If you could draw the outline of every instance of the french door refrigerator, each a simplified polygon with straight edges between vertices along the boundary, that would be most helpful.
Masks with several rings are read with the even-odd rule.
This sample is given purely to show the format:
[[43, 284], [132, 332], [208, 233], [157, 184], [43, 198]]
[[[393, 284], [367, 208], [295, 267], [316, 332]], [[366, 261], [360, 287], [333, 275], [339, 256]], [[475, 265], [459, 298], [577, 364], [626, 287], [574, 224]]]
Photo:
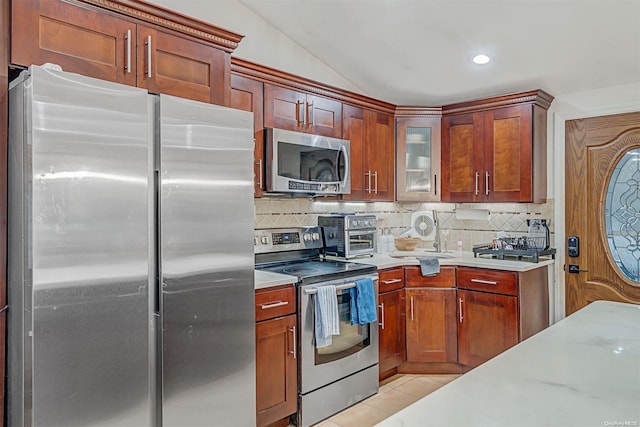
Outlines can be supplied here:
[[253, 215], [253, 126], [251, 113], [162, 95], [150, 95], [144, 90], [33, 65], [10, 85], [8, 304], [8, 422], [10, 426], [255, 426], [255, 377]]

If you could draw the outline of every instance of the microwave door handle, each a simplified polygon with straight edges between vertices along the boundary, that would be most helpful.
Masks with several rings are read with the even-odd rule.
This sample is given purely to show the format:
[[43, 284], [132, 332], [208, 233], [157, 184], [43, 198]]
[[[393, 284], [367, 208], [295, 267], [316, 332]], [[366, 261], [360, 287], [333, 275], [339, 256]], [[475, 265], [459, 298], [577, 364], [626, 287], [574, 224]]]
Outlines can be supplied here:
[[343, 145], [339, 153], [338, 158], [338, 165], [337, 169], [338, 175], [340, 172], [340, 157], [344, 157], [344, 167], [345, 171], [344, 176], [340, 177], [339, 175], [339, 178], [341, 182], [343, 187], [346, 183], [346, 179], [349, 175], [350, 169], [350, 163], [349, 154], [346, 147]]

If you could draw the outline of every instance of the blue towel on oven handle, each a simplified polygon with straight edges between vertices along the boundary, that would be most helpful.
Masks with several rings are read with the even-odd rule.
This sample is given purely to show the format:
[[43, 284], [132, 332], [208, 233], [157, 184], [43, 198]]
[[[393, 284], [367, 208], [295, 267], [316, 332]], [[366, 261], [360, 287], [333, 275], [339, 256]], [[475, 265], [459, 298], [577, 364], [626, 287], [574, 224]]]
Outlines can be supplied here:
[[320, 348], [328, 346], [332, 344], [332, 335], [340, 335], [339, 322], [339, 316], [336, 289], [334, 285], [316, 286], [315, 302], [314, 300], [315, 310], [315, 344], [316, 348]]
[[377, 321], [377, 310], [375, 298], [375, 292], [372, 279], [370, 278], [355, 280], [355, 288], [350, 288], [351, 300], [350, 308], [351, 314], [350, 319], [352, 324], [357, 324], [364, 325], [364, 324]]

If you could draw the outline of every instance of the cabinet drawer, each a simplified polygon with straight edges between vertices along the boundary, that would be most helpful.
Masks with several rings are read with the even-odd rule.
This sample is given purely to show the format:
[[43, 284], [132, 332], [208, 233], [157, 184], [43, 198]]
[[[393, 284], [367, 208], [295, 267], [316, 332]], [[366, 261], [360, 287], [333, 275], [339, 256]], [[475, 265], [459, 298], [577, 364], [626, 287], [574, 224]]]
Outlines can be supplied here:
[[406, 287], [442, 287], [451, 288], [455, 287], [455, 267], [441, 267], [439, 273], [433, 276], [422, 276], [420, 267], [412, 267], [405, 267], [405, 281]]
[[403, 288], [405, 284], [404, 271], [402, 267], [390, 269], [385, 270], [381, 270], [378, 272], [379, 276], [379, 293], [382, 293]]
[[273, 289], [260, 290], [255, 293], [255, 320], [259, 321], [286, 315], [295, 313], [295, 289], [292, 285], [287, 287], [280, 287]]
[[457, 268], [457, 284], [458, 288], [495, 293], [518, 296], [518, 273], [514, 272], [501, 271], [470, 268]]

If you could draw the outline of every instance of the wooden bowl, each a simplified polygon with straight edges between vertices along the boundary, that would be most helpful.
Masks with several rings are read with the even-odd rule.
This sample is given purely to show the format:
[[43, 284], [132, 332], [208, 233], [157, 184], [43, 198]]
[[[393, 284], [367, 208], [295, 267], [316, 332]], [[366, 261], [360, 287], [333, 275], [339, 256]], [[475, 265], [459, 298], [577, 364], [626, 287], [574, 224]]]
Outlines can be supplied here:
[[421, 239], [417, 238], [403, 237], [399, 237], [394, 239], [394, 243], [397, 250], [404, 251], [413, 251], [417, 246]]

